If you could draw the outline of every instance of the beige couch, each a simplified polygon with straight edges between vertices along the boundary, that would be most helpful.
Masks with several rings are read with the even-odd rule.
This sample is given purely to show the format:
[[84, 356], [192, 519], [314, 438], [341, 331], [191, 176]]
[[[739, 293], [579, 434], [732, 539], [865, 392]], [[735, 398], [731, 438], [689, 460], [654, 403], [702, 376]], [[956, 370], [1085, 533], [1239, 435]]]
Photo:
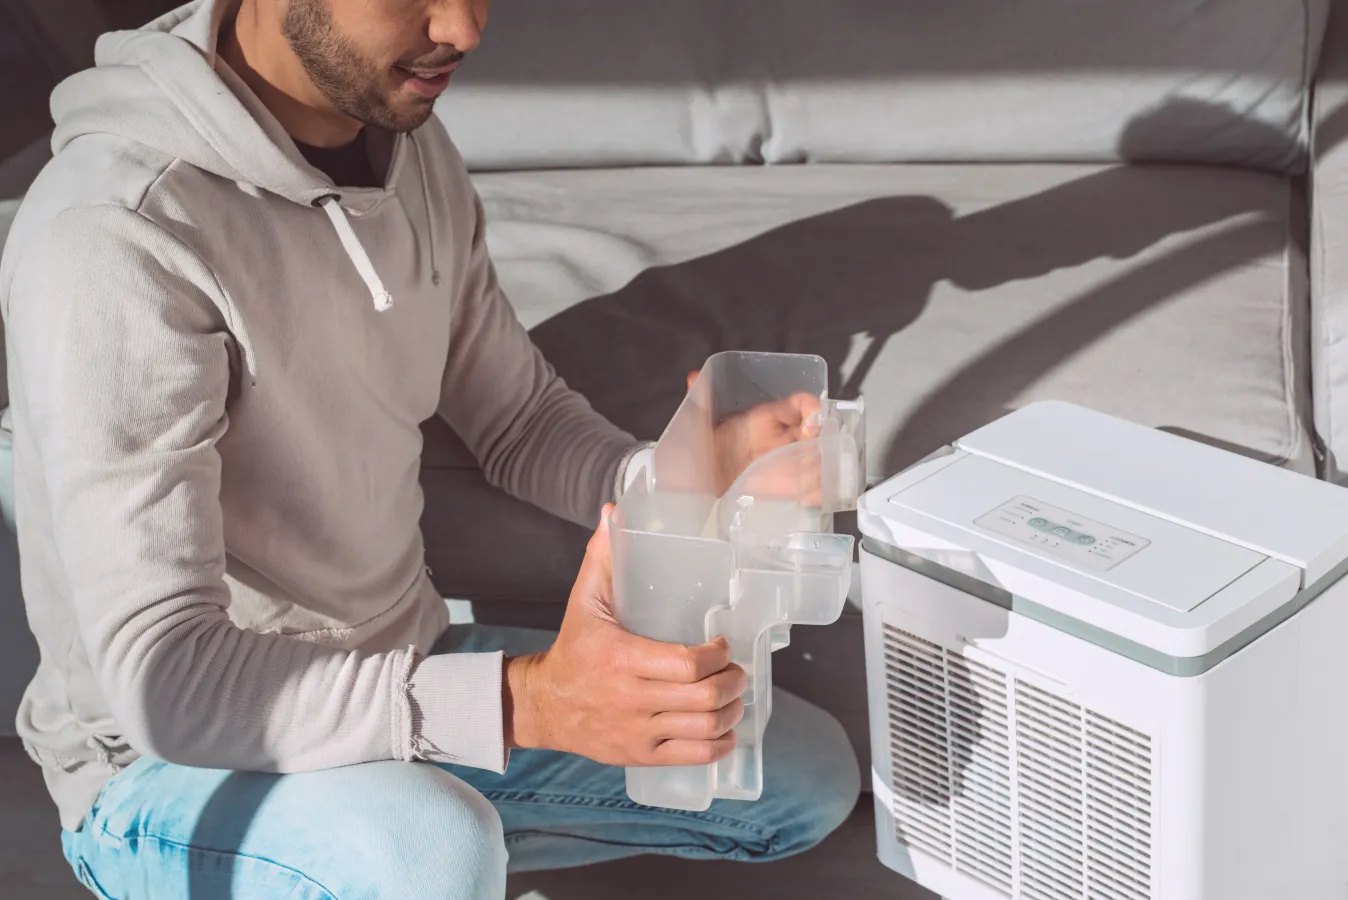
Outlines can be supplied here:
[[[1348, 96], [1334, 52], [1319, 60], [1329, 7], [1325, 0], [1082, 0], [962, 0], [944, 3], [878, 3], [873, 0], [692, 0], [668, 5], [617, 0], [522, 0], [497, 6], [485, 42], [439, 109], [469, 163], [490, 215], [489, 242], [507, 293], [551, 362], [603, 412], [644, 439], [656, 437], [679, 401], [685, 373], [715, 351], [733, 348], [819, 353], [830, 363], [836, 393], [866, 395], [871, 480], [883, 479], [942, 444], [1028, 401], [1059, 397], [1311, 474], [1344, 479], [1338, 460], [1348, 457], [1348, 297], [1348, 159]], [[429, 424], [425, 479], [432, 566], [446, 595], [474, 599], [479, 621], [555, 625], [586, 534], [496, 494], [446, 427]], [[853, 609], [833, 628], [795, 628], [792, 646], [776, 656], [776, 681], [835, 711], [867, 756], [859, 617]]]
[[[1339, 38], [1319, 62], [1329, 0], [950, 0], [936, 3], [818, 0], [515, 0], [497, 5], [484, 43], [438, 110], [467, 159], [490, 215], [489, 240], [505, 290], [551, 362], [602, 411], [642, 438], [655, 438], [681, 398], [685, 374], [714, 352], [731, 348], [820, 353], [830, 364], [836, 394], [864, 394], [868, 403], [870, 478], [877, 481], [968, 430], [1033, 399], [1063, 398], [1306, 472], [1342, 480], [1348, 441], [1348, 173], [1348, 91]], [[445, 595], [473, 600], [479, 621], [555, 625], [588, 535], [496, 492], [446, 426], [429, 422], [424, 475], [429, 562]], [[850, 611], [836, 627], [798, 629], [776, 660], [776, 681], [828, 707], [847, 723], [864, 757], [866, 710], [858, 617]], [[15, 632], [17, 597], [0, 598], [0, 635]]]

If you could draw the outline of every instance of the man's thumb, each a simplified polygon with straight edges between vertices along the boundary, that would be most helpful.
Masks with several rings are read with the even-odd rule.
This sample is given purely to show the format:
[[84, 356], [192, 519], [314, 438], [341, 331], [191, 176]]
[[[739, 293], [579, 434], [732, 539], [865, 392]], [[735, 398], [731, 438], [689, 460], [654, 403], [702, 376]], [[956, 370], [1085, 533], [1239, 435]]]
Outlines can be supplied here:
[[593, 537], [598, 538], [602, 537], [606, 540], [610, 529], [611, 521], [616, 513], [616, 503], [610, 502], [603, 505]]
[[577, 577], [572, 599], [582, 604], [580, 608], [604, 621], [616, 622], [613, 609], [613, 579], [611, 545], [611, 520], [614, 508], [610, 503], [604, 507], [597, 527], [588, 544], [586, 554]]
[[611, 568], [611, 522], [615, 509], [615, 505], [611, 503], [605, 505], [602, 510], [598, 525], [587, 546], [586, 559], [588, 563], [602, 563], [605, 569]]

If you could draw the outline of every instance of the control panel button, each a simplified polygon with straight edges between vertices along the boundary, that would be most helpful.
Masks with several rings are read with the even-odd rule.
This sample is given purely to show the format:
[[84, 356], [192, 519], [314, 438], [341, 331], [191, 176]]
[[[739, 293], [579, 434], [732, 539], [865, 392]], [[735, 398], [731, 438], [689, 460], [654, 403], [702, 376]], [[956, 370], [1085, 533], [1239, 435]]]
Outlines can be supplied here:
[[1115, 529], [1072, 512], [1054, 507], [1028, 496], [1018, 496], [976, 520], [975, 524], [991, 531], [1034, 546], [1040, 550], [1096, 571], [1108, 571], [1147, 547], [1150, 540]]

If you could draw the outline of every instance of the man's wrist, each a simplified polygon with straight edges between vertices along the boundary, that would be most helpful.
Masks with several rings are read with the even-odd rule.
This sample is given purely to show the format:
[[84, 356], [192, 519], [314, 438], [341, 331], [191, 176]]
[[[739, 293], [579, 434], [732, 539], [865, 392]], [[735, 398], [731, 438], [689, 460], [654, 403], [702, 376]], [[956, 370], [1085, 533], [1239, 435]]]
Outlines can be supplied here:
[[503, 661], [502, 690], [502, 720], [504, 742], [507, 749], [536, 749], [542, 745], [535, 732], [530, 688], [538, 656], [522, 656], [517, 657], [505, 657]]

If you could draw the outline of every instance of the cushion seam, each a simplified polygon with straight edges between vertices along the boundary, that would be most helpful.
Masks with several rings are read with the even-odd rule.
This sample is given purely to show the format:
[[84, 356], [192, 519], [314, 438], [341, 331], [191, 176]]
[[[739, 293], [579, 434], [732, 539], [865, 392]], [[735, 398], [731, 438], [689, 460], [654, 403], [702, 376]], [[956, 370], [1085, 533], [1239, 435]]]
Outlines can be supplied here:
[[[1311, 117], [1311, 98], [1313, 75], [1311, 63], [1311, 0], [1301, 0], [1303, 21], [1302, 34], [1303, 41], [1300, 88], [1300, 108], [1298, 118], [1298, 124], [1301, 134], [1299, 143], [1304, 149], [1304, 163], [1308, 168], [1311, 164], [1313, 133]], [[1293, 173], [1297, 168], [1294, 163]]]
[[[1319, 475], [1332, 481], [1338, 480], [1338, 441], [1336, 427], [1336, 395], [1330, 350], [1333, 343], [1331, 312], [1328, 296], [1328, 261], [1324, 248], [1327, 228], [1318, 189], [1321, 158], [1318, 151], [1319, 111], [1319, 92], [1311, 93], [1308, 78], [1306, 104], [1309, 133], [1308, 173], [1306, 183], [1308, 187], [1309, 227], [1307, 270], [1310, 320], [1308, 324], [1313, 426], [1318, 434], [1323, 454]], [[1303, 0], [1303, 8], [1308, 9], [1309, 0]], [[1309, 31], [1309, 12], [1306, 29]], [[1325, 51], [1322, 46], [1322, 63]]]
[[1293, 259], [1293, 218], [1295, 210], [1294, 190], [1290, 179], [1284, 179], [1284, 185], [1286, 206], [1283, 229], [1284, 302], [1280, 318], [1283, 362], [1282, 370], [1284, 403], [1288, 429], [1287, 448], [1281, 465], [1285, 465], [1297, 459], [1302, 449], [1303, 440], [1301, 423], [1298, 410], [1296, 349], [1294, 345], [1293, 306], [1296, 300], [1294, 296]]

